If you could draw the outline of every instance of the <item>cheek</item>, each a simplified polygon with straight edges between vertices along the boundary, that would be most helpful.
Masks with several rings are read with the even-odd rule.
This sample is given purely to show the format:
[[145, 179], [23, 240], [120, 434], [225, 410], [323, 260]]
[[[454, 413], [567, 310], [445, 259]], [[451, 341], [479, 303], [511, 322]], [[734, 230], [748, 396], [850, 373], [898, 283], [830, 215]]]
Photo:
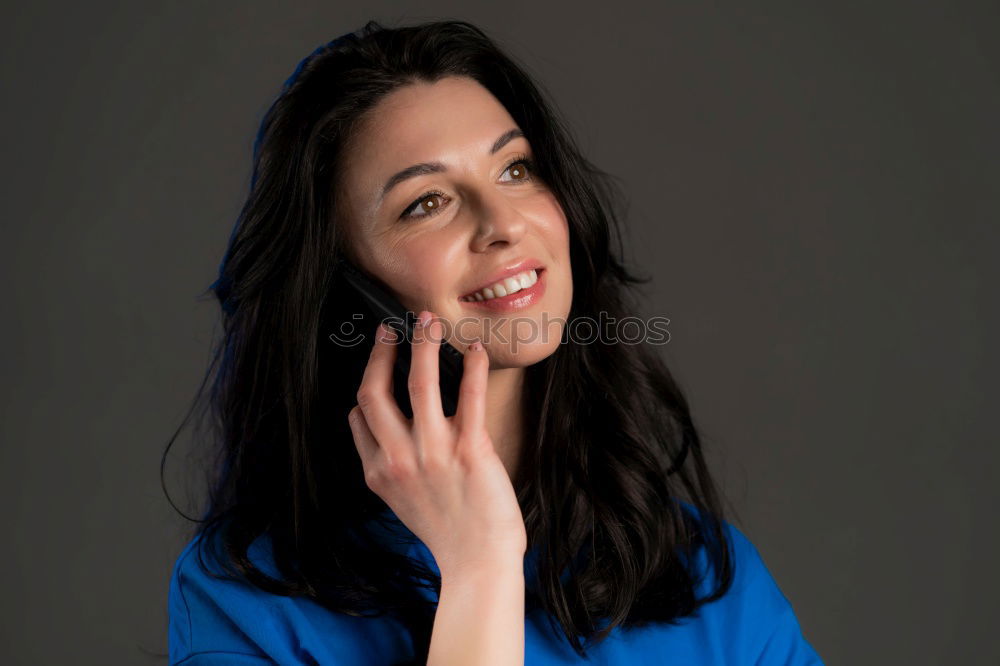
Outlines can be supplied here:
[[546, 191], [538, 200], [532, 215], [539, 225], [539, 229], [546, 239], [551, 251], [557, 256], [562, 256], [568, 247], [568, 221], [554, 194]]
[[418, 240], [412, 239], [404, 245], [399, 246], [393, 256], [388, 258], [391, 281], [401, 296], [400, 301], [409, 308], [415, 310], [427, 306], [442, 294], [449, 292], [454, 282], [454, 276], [448, 266], [455, 265], [447, 244], [437, 239], [423, 238]]
[[570, 231], [568, 221], [554, 194], [549, 193], [545, 200], [544, 209], [539, 219], [544, 221], [541, 231], [545, 238], [545, 242], [554, 259], [560, 264], [563, 278], [562, 298], [568, 306], [572, 299], [573, 290], [570, 260], [569, 235]]

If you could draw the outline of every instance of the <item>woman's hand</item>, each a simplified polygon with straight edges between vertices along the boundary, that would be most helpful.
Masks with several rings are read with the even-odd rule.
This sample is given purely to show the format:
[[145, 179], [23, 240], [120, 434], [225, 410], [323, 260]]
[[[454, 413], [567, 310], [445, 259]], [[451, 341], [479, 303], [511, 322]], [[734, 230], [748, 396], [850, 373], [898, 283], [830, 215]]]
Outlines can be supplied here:
[[369, 488], [384, 500], [398, 517], [429, 548], [443, 576], [498, 563], [521, 562], [526, 548], [526, 533], [521, 511], [509, 476], [494, 447], [485, 425], [486, 398], [489, 358], [479, 342], [466, 349], [456, 414], [446, 418], [441, 405], [439, 379], [439, 351], [444, 325], [423, 313], [430, 325], [415, 327], [408, 388], [414, 419], [406, 419], [392, 395], [392, 372], [396, 354], [395, 333], [381, 325], [357, 395], [358, 403], [349, 413], [349, 420]]

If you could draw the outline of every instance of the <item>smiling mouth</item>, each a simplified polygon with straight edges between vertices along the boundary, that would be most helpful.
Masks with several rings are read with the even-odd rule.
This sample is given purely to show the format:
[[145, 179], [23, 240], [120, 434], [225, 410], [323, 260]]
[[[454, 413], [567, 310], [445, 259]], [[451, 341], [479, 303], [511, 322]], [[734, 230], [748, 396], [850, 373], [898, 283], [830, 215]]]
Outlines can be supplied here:
[[458, 298], [464, 302], [483, 302], [511, 296], [523, 290], [529, 289], [536, 284], [545, 268], [529, 269], [500, 281], [482, 289]]

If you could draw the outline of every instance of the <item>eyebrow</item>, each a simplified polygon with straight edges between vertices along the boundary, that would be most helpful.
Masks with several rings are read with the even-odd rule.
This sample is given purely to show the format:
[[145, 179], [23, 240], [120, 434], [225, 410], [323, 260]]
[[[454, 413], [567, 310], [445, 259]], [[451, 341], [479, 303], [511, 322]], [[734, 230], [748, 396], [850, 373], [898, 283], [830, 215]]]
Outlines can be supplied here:
[[[412, 165], [397, 172], [386, 181], [379, 195], [376, 206], [380, 206], [385, 197], [392, 188], [405, 180], [419, 176], [447, 171], [447, 167], [440, 162], [426, 162]], [[514, 128], [505, 132], [495, 141], [488, 154], [493, 155], [515, 138], [524, 137], [523, 131], [518, 128]]]

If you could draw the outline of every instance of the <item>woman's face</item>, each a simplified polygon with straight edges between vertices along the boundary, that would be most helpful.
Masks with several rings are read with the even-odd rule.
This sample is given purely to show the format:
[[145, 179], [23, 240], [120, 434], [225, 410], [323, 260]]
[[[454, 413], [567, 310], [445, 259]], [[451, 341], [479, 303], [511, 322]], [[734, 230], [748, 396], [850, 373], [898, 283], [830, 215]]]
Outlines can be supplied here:
[[[444, 321], [447, 340], [461, 351], [480, 337], [491, 358], [491, 368], [527, 366], [556, 351], [572, 304], [572, 287], [567, 220], [554, 195], [521, 158], [533, 158], [532, 149], [526, 138], [507, 134], [519, 127], [492, 94], [471, 78], [449, 77], [432, 84], [421, 82], [400, 88], [384, 98], [367, 117], [347, 148], [336, 186], [340, 219], [351, 252], [359, 266], [383, 282], [406, 308], [416, 313], [426, 308]], [[521, 290], [513, 293], [514, 282], [502, 279], [516, 273], [525, 279], [513, 278]], [[537, 282], [521, 268], [536, 268]]]

